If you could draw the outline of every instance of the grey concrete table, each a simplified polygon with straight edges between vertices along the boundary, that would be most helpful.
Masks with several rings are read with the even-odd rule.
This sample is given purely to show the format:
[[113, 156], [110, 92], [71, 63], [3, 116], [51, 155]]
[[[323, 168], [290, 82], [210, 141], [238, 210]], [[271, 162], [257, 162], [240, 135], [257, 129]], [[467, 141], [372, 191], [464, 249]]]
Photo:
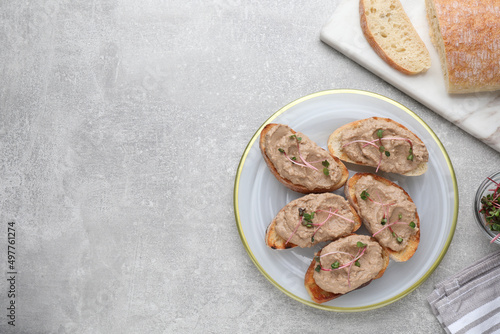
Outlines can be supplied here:
[[[471, 204], [477, 183], [500, 166], [499, 154], [318, 40], [320, 29], [337, 6], [337, 1], [147, 0], [105, 0], [83, 1], [55, 0], [27, 1], [3, 0], [0, 5], [0, 150], [0, 269], [0, 333], [262, 333], [266, 332], [415, 333], [437, 333], [442, 332], [425, 299], [436, 283], [495, 249], [473, 225]], [[254, 266], [241, 243], [233, 215], [233, 184], [239, 160], [251, 136], [272, 113], [291, 101], [313, 92], [336, 88], [355, 88], [382, 94], [410, 108], [434, 130], [443, 143], [455, 168], [460, 194], [460, 209], [456, 233], [446, 256], [428, 280], [408, 296], [384, 308], [357, 314], [325, 312], [296, 302], [275, 288]], [[15, 222], [15, 298], [8, 297], [8, 222]], [[15, 300], [15, 327], [8, 325], [9, 301]]]

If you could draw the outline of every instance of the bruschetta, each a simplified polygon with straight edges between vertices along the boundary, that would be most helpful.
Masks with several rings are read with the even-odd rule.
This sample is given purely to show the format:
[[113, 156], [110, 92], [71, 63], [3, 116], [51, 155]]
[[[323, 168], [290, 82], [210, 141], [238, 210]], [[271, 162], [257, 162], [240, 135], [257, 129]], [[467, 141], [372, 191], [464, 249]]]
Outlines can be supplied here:
[[345, 162], [376, 168], [375, 172], [382, 171], [411, 176], [416, 176], [424, 174], [428, 167], [429, 153], [422, 140], [405, 126], [389, 118], [371, 117], [346, 124], [338, 128], [328, 137], [328, 149], [331, 154]]
[[285, 186], [294, 191], [305, 194], [330, 192], [340, 188], [344, 185], [348, 177], [348, 171], [344, 164], [337, 158], [328, 153], [328, 151], [322, 148], [304, 134], [293, 130], [289, 126], [281, 124], [272, 123], [266, 125], [261, 132], [259, 144], [263, 157], [272, 174]]
[[403, 262], [409, 260], [415, 253], [418, 247], [420, 240], [420, 221], [416, 206], [408, 193], [401, 187], [395, 183], [378, 175], [371, 173], [357, 173], [351, 177], [344, 187], [345, 195], [350, 204], [355, 208], [361, 218], [364, 225], [371, 235], [374, 238], [388, 251], [391, 258], [397, 262]]
[[389, 257], [387, 251], [375, 240], [369, 236], [353, 234], [339, 239], [330, 243], [315, 254], [315, 256], [306, 272], [304, 281], [305, 287], [312, 300], [317, 303], [324, 303], [367, 285], [373, 280], [382, 277], [389, 263]]
[[285, 249], [299, 246], [303, 248], [313, 246], [321, 242], [331, 241], [351, 234], [360, 228], [362, 224], [359, 216], [356, 211], [348, 202], [344, 197], [331, 193], [322, 193], [320, 194], [309, 194], [294, 200], [289, 203], [282, 208], [271, 222], [266, 231], [266, 245], [274, 249]]

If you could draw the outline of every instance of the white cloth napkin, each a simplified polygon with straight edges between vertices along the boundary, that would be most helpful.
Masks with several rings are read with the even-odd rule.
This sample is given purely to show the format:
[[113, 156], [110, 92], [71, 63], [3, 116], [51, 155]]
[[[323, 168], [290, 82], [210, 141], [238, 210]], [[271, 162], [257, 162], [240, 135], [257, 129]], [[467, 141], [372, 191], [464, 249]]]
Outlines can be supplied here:
[[432, 294], [427, 298], [433, 312], [447, 333], [491, 333], [500, 334], [500, 251], [496, 251], [480, 260], [448, 279], [436, 285]]

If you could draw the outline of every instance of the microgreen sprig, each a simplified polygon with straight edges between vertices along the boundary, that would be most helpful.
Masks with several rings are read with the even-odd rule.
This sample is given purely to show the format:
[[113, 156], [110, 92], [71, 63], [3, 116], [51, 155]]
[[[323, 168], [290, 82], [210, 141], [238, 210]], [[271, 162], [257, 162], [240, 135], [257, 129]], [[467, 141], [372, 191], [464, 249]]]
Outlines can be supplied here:
[[[394, 225], [406, 225], [413, 229], [417, 226], [416, 225], [413, 221], [409, 223], [401, 221], [398, 219], [397, 221], [387, 224], [381, 224], [384, 225], [381, 229], [374, 233], [372, 236], [373, 237], [381, 232], [387, 228], [389, 228]], [[396, 236], [398, 242], [400, 243], [403, 241], [400, 237]]]
[[330, 164], [328, 161], [329, 160], [326, 160], [322, 161], [322, 163], [323, 167], [324, 165], [323, 172], [325, 175], [329, 175], [329, 170], [328, 168]]

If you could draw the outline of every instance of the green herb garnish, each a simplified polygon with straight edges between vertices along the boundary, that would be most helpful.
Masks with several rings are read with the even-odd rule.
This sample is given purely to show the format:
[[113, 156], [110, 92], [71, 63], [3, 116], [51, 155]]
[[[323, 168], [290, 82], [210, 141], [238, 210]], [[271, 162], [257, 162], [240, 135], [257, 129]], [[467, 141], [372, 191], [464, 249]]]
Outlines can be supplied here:
[[363, 243], [360, 241], [358, 241], [356, 245], [358, 248], [362, 248], [367, 246], [367, 244]]
[[313, 226], [313, 224], [312, 220], [314, 217], [315, 212], [307, 213], [306, 214], [305, 209], [301, 208], [299, 208], [299, 216], [301, 216], [303, 217], [302, 221], [302, 225], [307, 227], [309, 228]]
[[314, 217], [314, 212], [309, 213], [311, 214], [307, 213], [304, 212], [303, 214], [304, 220], [311, 221], [312, 221], [312, 220]]
[[323, 161], [322, 162], [323, 167], [324, 165], [323, 171], [324, 175], [328, 176], [329, 174], [329, 170], [328, 168], [330, 164], [328, 161], [329, 160], [325, 160]]
[[413, 161], [414, 156], [413, 155], [413, 149], [410, 141], [410, 145], [409, 154], [407, 158], [407, 160]]
[[360, 195], [361, 199], [365, 200], [369, 198], [370, 195], [369, 194], [366, 190], [363, 190]]

